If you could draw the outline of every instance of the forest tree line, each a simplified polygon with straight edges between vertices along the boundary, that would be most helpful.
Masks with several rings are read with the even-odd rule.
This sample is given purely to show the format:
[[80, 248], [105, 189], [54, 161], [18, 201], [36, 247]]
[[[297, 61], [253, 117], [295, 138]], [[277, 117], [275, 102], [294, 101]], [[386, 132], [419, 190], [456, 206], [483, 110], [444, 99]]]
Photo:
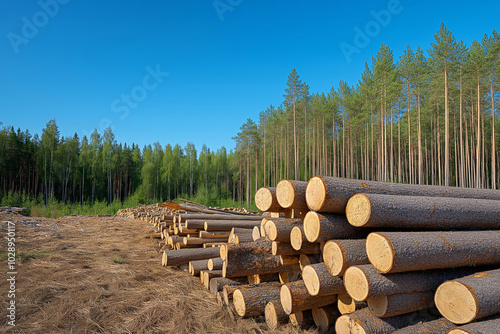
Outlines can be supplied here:
[[237, 147], [229, 152], [223, 147], [214, 152], [204, 145], [199, 153], [193, 144], [161, 146], [159, 142], [140, 148], [136, 145], [117, 143], [110, 128], [101, 134], [96, 131], [89, 137], [61, 137], [55, 120], [48, 121], [40, 136], [6, 127], [0, 132], [0, 176], [1, 196], [11, 193], [23, 193], [44, 202], [54, 199], [64, 202], [81, 203], [123, 201], [134, 194], [145, 202], [197, 196], [213, 206], [225, 199], [251, 204], [254, 193], [261, 186], [274, 186], [281, 179], [307, 180], [314, 175], [326, 175], [382, 181], [497, 189], [500, 185], [500, 158], [497, 146], [499, 139], [496, 111], [500, 88], [500, 35], [495, 31], [468, 46], [461, 42], [442, 23], [429, 50], [406, 48], [396, 61], [389, 46], [383, 44], [370, 63], [366, 63], [358, 83], [352, 87], [343, 81], [326, 93], [312, 93], [294, 68], [288, 77], [282, 103], [276, 107], [272, 105], [260, 113], [257, 121], [248, 118], [234, 138]]

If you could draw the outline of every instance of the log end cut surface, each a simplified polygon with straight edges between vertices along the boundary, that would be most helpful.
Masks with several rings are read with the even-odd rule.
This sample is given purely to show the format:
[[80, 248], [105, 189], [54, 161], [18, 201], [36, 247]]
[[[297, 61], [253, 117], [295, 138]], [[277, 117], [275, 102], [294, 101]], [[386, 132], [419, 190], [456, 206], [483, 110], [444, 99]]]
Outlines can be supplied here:
[[276, 189], [276, 195], [278, 203], [284, 208], [289, 208], [293, 205], [295, 197], [295, 190], [293, 184], [293, 183], [288, 180], [282, 180], [277, 184]]
[[271, 240], [273, 241], [276, 240], [278, 233], [277, 228], [273, 221], [272, 220], [268, 220], [265, 225], [266, 236]]
[[233, 293], [233, 304], [236, 311], [238, 315], [242, 316], [241, 317], [245, 316], [246, 312], [246, 307], [244, 298], [242, 292], [239, 290], [235, 290]]
[[306, 214], [306, 215], [304, 219], [304, 225], [303, 223], [304, 232], [306, 239], [310, 242], [316, 242], [319, 236], [321, 229], [320, 217], [319, 217], [318, 213], [311, 211]]
[[280, 293], [280, 298], [283, 309], [284, 310], [286, 314], [290, 315], [292, 310], [293, 302], [292, 295], [289, 287], [285, 285], [284, 284], [281, 288]]
[[356, 301], [364, 301], [367, 299], [369, 292], [369, 283], [367, 278], [364, 272], [360, 268], [352, 266], [348, 268], [344, 274], [343, 278], [345, 287], [349, 295]]
[[302, 272], [302, 277], [303, 279], [308, 292], [310, 295], [315, 296], [319, 293], [320, 287], [320, 279], [316, 271], [313, 266], [307, 265], [309, 266], [305, 266]]
[[297, 250], [297, 251], [301, 249], [303, 241], [303, 236], [302, 231], [299, 226], [294, 226], [290, 234], [290, 243], [293, 249]]
[[350, 198], [347, 204], [346, 209], [346, 215], [348, 222], [352, 225], [357, 227], [361, 227], [365, 225], [368, 221], [371, 215], [371, 204], [369, 198], [364, 194], [360, 193], [355, 195]]
[[388, 306], [388, 300], [387, 296], [382, 296], [380, 297], [370, 298], [368, 301], [368, 306], [370, 310], [374, 315], [378, 317], [382, 317], [386, 315], [387, 314]]
[[366, 240], [366, 250], [368, 258], [370, 262], [379, 272], [384, 273], [388, 273], [392, 268], [394, 264], [396, 257], [394, 247], [391, 241], [385, 236], [381, 234], [377, 233], [370, 233]]
[[344, 253], [339, 245], [335, 242], [330, 241], [325, 244], [323, 251], [323, 258], [326, 266], [328, 270], [332, 276], [338, 276], [342, 274], [345, 270], [344, 266]]
[[335, 327], [335, 331], [340, 334], [343, 333], [369, 334], [371, 333], [366, 333], [366, 331], [353, 319], [348, 315], [347, 314], [339, 317], [336, 322]]
[[440, 285], [436, 291], [435, 298], [435, 303], [437, 308], [444, 317], [455, 324], [464, 324], [470, 322], [475, 319], [479, 311], [479, 302], [471, 288], [464, 284], [456, 281], [449, 281]]
[[306, 202], [310, 210], [316, 211], [320, 211], [324, 205], [327, 193], [327, 187], [322, 178], [315, 176], [309, 180], [306, 190]]
[[316, 309], [312, 309], [312, 315], [315, 323], [318, 328], [322, 331], [326, 331], [330, 326], [330, 318], [327, 313], [323, 308], [314, 308]]
[[263, 187], [258, 190], [255, 195], [255, 204], [259, 210], [265, 212], [269, 210], [273, 205], [273, 194], [271, 190], [267, 188]]
[[272, 302], [268, 302], [270, 303], [266, 304], [265, 311], [265, 320], [267, 325], [270, 330], [274, 330], [278, 328], [281, 322], [279, 317], [278, 310], [277, 311], [275, 304]]

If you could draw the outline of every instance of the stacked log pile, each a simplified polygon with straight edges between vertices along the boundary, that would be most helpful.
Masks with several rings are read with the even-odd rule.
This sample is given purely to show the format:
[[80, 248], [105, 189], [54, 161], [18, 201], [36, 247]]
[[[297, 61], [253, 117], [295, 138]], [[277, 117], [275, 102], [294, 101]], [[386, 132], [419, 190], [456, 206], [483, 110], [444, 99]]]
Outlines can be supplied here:
[[[263, 187], [255, 195], [257, 208], [270, 214], [259, 218], [223, 219], [212, 213], [213, 220], [190, 213], [192, 219], [183, 218], [183, 214], [174, 213], [167, 219], [147, 214], [173, 241], [169, 245], [177, 250], [164, 250], [162, 264], [185, 267], [193, 275], [199, 275], [202, 282], [233, 315], [263, 318], [272, 330], [287, 322], [297, 326], [315, 325], [322, 331], [341, 333], [476, 333], [498, 331], [500, 319], [500, 191], [492, 190], [399, 184], [317, 176], [307, 182], [283, 180], [274, 187]], [[187, 240], [181, 247], [172, 244], [181, 236]], [[228, 239], [224, 241], [205, 242], [210, 236], [213, 240]]]

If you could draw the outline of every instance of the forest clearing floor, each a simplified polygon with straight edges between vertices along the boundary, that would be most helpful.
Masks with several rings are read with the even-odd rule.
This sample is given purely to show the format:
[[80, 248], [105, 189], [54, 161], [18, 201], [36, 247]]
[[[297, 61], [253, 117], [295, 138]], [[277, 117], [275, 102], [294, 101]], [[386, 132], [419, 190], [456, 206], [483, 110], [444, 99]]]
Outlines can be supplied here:
[[[116, 217], [71, 216], [54, 219], [28, 217], [15, 214], [0, 214], [1, 226], [0, 253], [0, 308], [0, 332], [4, 333], [177, 333], [316, 333], [314, 329], [307, 331], [294, 328], [289, 324], [274, 331], [269, 331], [265, 323], [250, 319], [231, 319], [225, 308], [219, 306], [215, 298], [200, 283], [198, 278], [178, 269], [162, 267], [157, 240], [148, 237], [153, 231], [150, 225], [143, 221]], [[8, 262], [7, 221], [15, 223], [16, 262], [15, 302], [16, 310], [15, 327], [8, 325], [9, 287]]]

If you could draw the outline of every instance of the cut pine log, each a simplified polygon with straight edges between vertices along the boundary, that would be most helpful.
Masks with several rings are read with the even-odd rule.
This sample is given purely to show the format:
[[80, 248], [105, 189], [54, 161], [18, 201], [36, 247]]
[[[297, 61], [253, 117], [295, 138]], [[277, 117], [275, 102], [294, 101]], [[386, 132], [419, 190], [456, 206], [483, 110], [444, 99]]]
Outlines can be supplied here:
[[188, 272], [192, 275], [194, 276], [199, 274], [201, 270], [209, 270], [208, 265], [208, 260], [196, 260], [188, 262], [189, 268]]
[[375, 193], [393, 195], [418, 196], [441, 197], [467, 198], [490, 199], [500, 200], [500, 192], [496, 190], [452, 187], [424, 185], [415, 185], [395, 183], [360, 180], [339, 178], [337, 177], [327, 177], [315, 176], [309, 180], [306, 191], [306, 201], [310, 210], [319, 212], [344, 213], [348, 200], [357, 193]]
[[213, 258], [208, 260], [207, 263], [208, 270], [218, 270], [222, 269], [223, 263], [223, 262], [222, 258], [218, 257], [217, 258]]
[[500, 269], [480, 272], [464, 277], [455, 279], [444, 283], [437, 288], [435, 295], [435, 302], [438, 309], [442, 315], [450, 321], [456, 324], [465, 324], [476, 320], [480, 320], [495, 314], [500, 314]]
[[354, 265], [368, 264], [369, 262], [366, 252], [365, 246], [366, 240], [364, 239], [356, 239], [352, 240], [328, 240], [323, 248], [323, 259], [327, 269], [332, 276], [342, 276], [347, 268]]
[[210, 239], [191, 237], [184, 237], [183, 240], [183, 244], [187, 246], [190, 245], [202, 245], [202, 244], [210, 242], [211, 243], [217, 243], [226, 242], [227, 240], [227, 238], [215, 239]]
[[473, 229], [477, 230], [500, 229], [500, 200], [495, 200], [462, 198], [411, 196], [372, 194], [355, 194], [348, 202], [346, 208], [346, 215], [350, 224], [357, 227], [385, 227], [403, 229], [426, 230]]
[[456, 325], [443, 318], [438, 319], [426, 322], [423, 322], [394, 331], [392, 334], [420, 334], [424, 333], [431, 334], [443, 334], [452, 333], [448, 331], [456, 327]]
[[303, 225], [303, 220], [299, 218], [272, 218], [267, 221], [265, 227], [266, 232], [266, 236], [272, 241], [285, 242], [290, 242], [290, 235], [291, 231], [295, 226], [299, 226], [299, 227]]
[[199, 238], [210, 239], [227, 239], [229, 236], [230, 232], [225, 231], [211, 232], [203, 231], [199, 231]]
[[243, 228], [252, 230], [256, 226], [260, 225], [260, 220], [214, 220], [212, 221], [205, 221], [204, 226], [204, 231], [231, 231], [231, 229], [236, 227], [239, 228]]
[[328, 305], [323, 307], [317, 308], [312, 309], [312, 314], [314, 322], [320, 331], [321, 332], [325, 332], [334, 325], [337, 318], [341, 315], [338, 309], [336, 304], [331, 304], [333, 305]]
[[244, 256], [249, 253], [259, 253], [257, 254], [263, 253], [272, 254], [272, 242], [268, 240], [264, 239], [259, 239], [259, 240], [249, 243], [242, 244], [238, 245], [232, 244], [224, 245], [220, 247], [220, 256], [225, 262], [229, 253], [236, 257], [239, 256]]
[[233, 292], [233, 304], [238, 316], [245, 317], [264, 315], [266, 305], [270, 302], [279, 300], [280, 294], [280, 283], [275, 284], [263, 284], [247, 287], [240, 287]]
[[200, 273], [200, 277], [203, 273], [203, 279], [202, 283], [205, 287], [206, 289], [210, 289], [210, 281], [214, 278], [221, 277], [222, 275], [222, 270], [213, 270], [211, 271], [207, 270], [205, 271], [201, 271]]
[[266, 237], [267, 233], [266, 228], [267, 221], [271, 220], [269, 219], [271, 218], [264, 217], [261, 222], [260, 227], [260, 234], [262, 238]]
[[319, 263], [306, 266], [302, 272], [302, 277], [305, 285], [309, 294], [313, 296], [331, 295], [335, 295], [339, 294], [346, 293], [343, 282], [341, 278], [330, 275], [324, 263], [323, 262]]
[[255, 197], [255, 204], [258, 209], [263, 212], [274, 212], [285, 211], [279, 204], [277, 200], [276, 193], [276, 187], [262, 187], [256, 192]]
[[344, 274], [343, 278], [344, 284], [348, 294], [356, 301], [364, 301], [370, 298], [399, 294], [427, 291], [434, 291], [442, 282], [472, 274], [479, 269], [475, 268], [467, 267], [455, 269], [441, 270], [418, 271], [383, 275], [370, 265], [360, 265], [349, 267]]
[[350, 296], [346, 293], [342, 293], [337, 296], [337, 306], [341, 314], [345, 314], [350, 313], [363, 308], [367, 307], [367, 303], [365, 302], [360, 302], [356, 301]]
[[303, 280], [292, 282], [281, 286], [280, 299], [285, 313], [289, 315], [297, 312], [325, 306], [336, 302], [336, 295], [312, 296], [309, 294]]
[[448, 268], [479, 265], [491, 265], [500, 263], [500, 231], [459, 231], [457, 232], [382, 232], [372, 233], [367, 237], [366, 246], [366, 251], [371, 264], [382, 273], [392, 273], [442, 268]]
[[448, 334], [500, 334], [500, 317], [496, 317], [496, 318], [468, 324], [464, 325], [459, 328], [452, 329]]
[[164, 251], [165, 266], [176, 266], [189, 263], [189, 261], [209, 259], [219, 257], [220, 250], [216, 247], [212, 247], [210, 248], [191, 248], [179, 250], [172, 250]]
[[290, 243], [272, 241], [272, 255], [281, 255], [288, 256], [304, 254], [320, 254], [320, 243], [306, 243], [302, 244], [300, 250], [294, 249]]
[[288, 315], [284, 311], [282, 306], [280, 300], [275, 300], [268, 303], [265, 307], [265, 320], [267, 325], [270, 330], [275, 330], [281, 325], [288, 323]]
[[434, 320], [431, 314], [412, 313], [383, 319], [377, 317], [370, 312], [369, 309], [366, 308], [349, 314], [345, 314], [339, 317], [335, 325], [336, 334], [357, 333], [370, 334], [368, 333], [385, 334], [392, 333], [396, 330], [422, 322]]
[[390, 317], [398, 315], [405, 314], [424, 309], [429, 308], [434, 306], [434, 291], [426, 291], [422, 292], [416, 292], [408, 294], [400, 294], [371, 298], [366, 301], [370, 310], [375, 316], [382, 318]]
[[234, 286], [241, 285], [246, 283], [246, 279], [244, 278], [236, 278], [232, 279], [220, 277], [215, 277], [210, 280], [210, 292], [215, 295], [217, 292], [222, 291], [223, 287], [227, 285], [228, 286]]
[[179, 214], [177, 217], [176, 222], [179, 223], [191, 220], [201, 220], [205, 221], [220, 220], [244, 220], [242, 221], [249, 220], [261, 220], [263, 216], [257, 215], [252, 215], [230, 214]]
[[[314, 248], [318, 243], [312, 243], [308, 241], [305, 237], [303, 227], [301, 226], [294, 226], [290, 234], [290, 243], [293, 249], [295, 249], [299, 254], [304, 250], [303, 254], [304, 253], [313, 254], [317, 252], [312, 253], [305, 251], [307, 250], [316, 249]], [[322, 250], [321, 243], [319, 243], [320, 246], [320, 250], [320, 254]]]
[[306, 195], [307, 182], [305, 181], [281, 180], [276, 187], [276, 195], [279, 205], [284, 208], [289, 209], [293, 209], [297, 210], [301, 212], [306, 212], [310, 210], [307, 206], [305, 195]]
[[327, 214], [310, 211], [305, 215], [303, 227], [306, 239], [310, 242], [321, 242], [333, 239], [355, 239], [364, 238], [370, 231], [363, 229], [354, 227], [348, 223], [347, 219], [344, 215], [332, 214]]

